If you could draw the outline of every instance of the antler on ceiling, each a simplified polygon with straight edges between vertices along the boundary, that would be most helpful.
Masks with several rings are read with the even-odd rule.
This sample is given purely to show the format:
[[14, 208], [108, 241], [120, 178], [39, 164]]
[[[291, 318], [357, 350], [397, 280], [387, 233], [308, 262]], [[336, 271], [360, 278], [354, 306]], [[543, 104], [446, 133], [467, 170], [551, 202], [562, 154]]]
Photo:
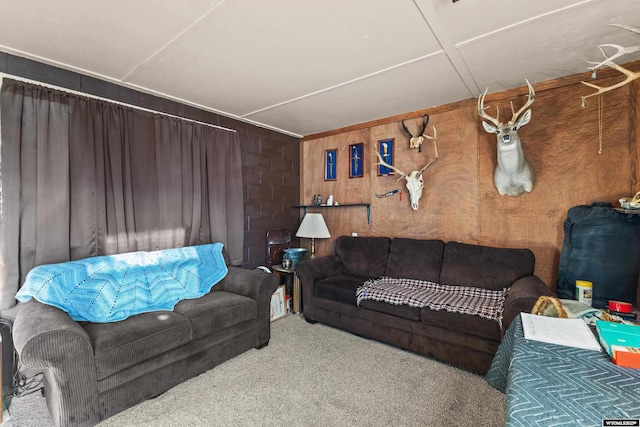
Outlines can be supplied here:
[[597, 92], [581, 97], [584, 101], [587, 98], [614, 90], [640, 78], [640, 72], [633, 72], [622, 67], [612, 62], [606, 65], [628, 76], [622, 81], [611, 86], [601, 87], [597, 85], [582, 81], [583, 84], [597, 90]]
[[[640, 45], [636, 46], [624, 47], [613, 44], [603, 44], [598, 47], [605, 57], [605, 60], [601, 62], [588, 62], [593, 65], [589, 69], [593, 70], [595, 76], [596, 70], [606, 65], [624, 74], [627, 77], [622, 81], [610, 86], [603, 87], [590, 83], [582, 81], [583, 84], [597, 90], [597, 92], [581, 97], [584, 105], [584, 100], [587, 98], [614, 90], [640, 78], [640, 72], [634, 72], [626, 69], [613, 62], [616, 59], [628, 54], [640, 51]], [[635, 33], [640, 34], [640, 29], [624, 25], [612, 24], [610, 26], [621, 28]], [[607, 55], [604, 48], [608, 48], [606, 47], [616, 48], [616, 53], [610, 56]]]

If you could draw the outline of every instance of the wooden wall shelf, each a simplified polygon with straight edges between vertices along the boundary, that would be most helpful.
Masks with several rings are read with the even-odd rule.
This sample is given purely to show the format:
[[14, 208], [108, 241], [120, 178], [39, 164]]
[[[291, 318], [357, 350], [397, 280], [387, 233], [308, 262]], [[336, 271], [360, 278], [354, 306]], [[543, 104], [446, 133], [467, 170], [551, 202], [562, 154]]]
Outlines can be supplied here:
[[304, 214], [306, 214], [308, 208], [329, 209], [337, 208], [354, 207], [366, 207], [367, 211], [367, 223], [370, 223], [370, 203], [356, 203], [354, 204], [350, 204], [328, 205], [292, 205], [292, 208], [300, 208], [304, 209]]

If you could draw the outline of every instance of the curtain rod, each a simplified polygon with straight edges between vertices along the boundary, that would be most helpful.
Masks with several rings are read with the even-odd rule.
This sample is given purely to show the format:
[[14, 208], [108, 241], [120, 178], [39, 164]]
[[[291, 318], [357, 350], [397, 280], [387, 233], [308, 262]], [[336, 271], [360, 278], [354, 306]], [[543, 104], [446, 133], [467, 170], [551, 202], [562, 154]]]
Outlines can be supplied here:
[[228, 128], [221, 126], [195, 120], [173, 115], [167, 113], [149, 109], [106, 98], [101, 97], [70, 89], [58, 86], [40, 82], [22, 77], [0, 72], [0, 86], [5, 78], [7, 78], [45, 87], [63, 92], [94, 99], [135, 109], [177, 119], [210, 127], [225, 131], [237, 133], [237, 130]]

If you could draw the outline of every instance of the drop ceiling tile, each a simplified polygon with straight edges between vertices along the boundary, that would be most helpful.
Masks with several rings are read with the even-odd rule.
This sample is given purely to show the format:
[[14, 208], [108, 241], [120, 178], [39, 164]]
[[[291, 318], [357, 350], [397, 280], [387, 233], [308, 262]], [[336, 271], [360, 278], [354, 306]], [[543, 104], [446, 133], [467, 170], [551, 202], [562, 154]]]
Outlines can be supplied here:
[[[534, 83], [588, 70], [587, 61], [601, 58], [597, 44], [615, 43], [627, 46], [640, 44], [640, 36], [620, 29], [602, 26], [610, 22], [640, 27], [640, 8], [637, 0], [461, 0], [455, 3], [450, 0], [367, 0], [307, 2], [296, 0], [156, 0], [56, 0], [3, 0], [0, 18], [0, 50], [20, 56], [4, 55], [6, 70], [30, 78], [31, 65], [24, 75], [20, 68], [22, 56], [124, 84], [138, 90], [237, 117], [243, 116], [265, 126], [305, 135], [477, 96], [464, 88], [460, 75], [472, 90], [489, 86], [491, 92], [523, 85], [525, 77]], [[621, 63], [639, 59], [638, 54], [622, 58]]]
[[31, 0], [3, 0], [0, 16], [0, 46], [3, 50], [62, 65], [66, 67], [83, 70], [117, 80], [121, 79], [147, 58], [222, 0], [190, 0], [187, 8], [183, 2], [167, 0], [138, 0], [134, 1], [120, 0], [73, 0], [53, 1]]
[[[620, 7], [609, 9], [603, 3], [596, 7], [589, 7], [579, 13], [573, 9], [549, 16], [545, 19], [533, 21], [462, 45], [459, 50], [467, 66], [481, 88], [489, 87], [489, 93], [524, 85], [525, 77], [532, 83], [584, 72], [589, 68], [588, 61], [598, 61], [602, 56], [597, 46], [603, 43], [618, 43], [625, 46], [640, 44], [640, 35], [616, 28], [603, 26], [612, 22], [637, 26], [640, 21], [640, 7], [631, 8], [627, 0], [615, 2]], [[639, 59], [639, 54], [626, 56], [621, 63]], [[609, 6], [615, 6], [613, 0]], [[495, 52], [494, 56], [487, 53]]]
[[427, 108], [469, 98], [470, 94], [444, 54], [440, 54], [381, 74], [260, 112], [246, 118], [283, 129], [295, 134], [304, 136], [377, 119]]
[[459, 43], [498, 31], [503, 30], [528, 20], [537, 19], [550, 15], [558, 11], [596, 2], [592, 0], [516, 0], [464, 0], [454, 3], [450, 0], [417, 0], [418, 5], [427, 2], [434, 2], [441, 19], [446, 25], [454, 42]]
[[301, 2], [297, 0], [272, 1], [228, 1], [127, 79], [129, 83], [153, 88], [157, 91], [236, 115], [243, 115], [253, 111], [373, 73], [391, 66], [439, 51], [440, 47], [413, 1], [353, 0], [349, 2]]

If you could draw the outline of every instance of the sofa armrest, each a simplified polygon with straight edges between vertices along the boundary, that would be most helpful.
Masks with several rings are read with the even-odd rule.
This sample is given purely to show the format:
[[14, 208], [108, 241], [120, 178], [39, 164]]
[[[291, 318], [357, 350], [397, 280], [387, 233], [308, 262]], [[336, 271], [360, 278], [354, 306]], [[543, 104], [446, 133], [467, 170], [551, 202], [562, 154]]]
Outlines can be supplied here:
[[32, 300], [23, 304], [14, 322], [13, 339], [20, 362], [28, 368], [44, 373], [45, 381], [47, 405], [55, 425], [95, 425], [101, 420], [98, 400], [97, 377], [93, 348], [88, 333], [65, 312], [55, 307]]
[[530, 313], [538, 298], [543, 295], [550, 296], [555, 296], [552, 290], [540, 279], [536, 276], [526, 276], [515, 281], [512, 285], [505, 299], [503, 315], [502, 335], [506, 331], [513, 320], [522, 312]]
[[343, 273], [342, 263], [340, 259], [337, 255], [331, 255], [318, 258], [302, 260], [296, 267], [296, 274], [301, 282], [303, 313], [305, 318], [310, 321], [314, 321], [314, 286], [317, 281], [338, 275]]
[[229, 266], [228, 274], [217, 284], [213, 288], [213, 290], [221, 290], [245, 296], [256, 301], [257, 305], [257, 315], [259, 326], [259, 331], [257, 335], [256, 348], [267, 344], [270, 338], [270, 317], [271, 297], [279, 285], [278, 276], [259, 270], [254, 270], [237, 267]]
[[271, 296], [278, 286], [278, 281], [277, 276], [265, 272], [261, 270], [229, 266], [227, 275], [216, 285], [211, 290], [221, 290], [245, 296], [258, 301], [267, 297], [266, 300], [270, 301]]

